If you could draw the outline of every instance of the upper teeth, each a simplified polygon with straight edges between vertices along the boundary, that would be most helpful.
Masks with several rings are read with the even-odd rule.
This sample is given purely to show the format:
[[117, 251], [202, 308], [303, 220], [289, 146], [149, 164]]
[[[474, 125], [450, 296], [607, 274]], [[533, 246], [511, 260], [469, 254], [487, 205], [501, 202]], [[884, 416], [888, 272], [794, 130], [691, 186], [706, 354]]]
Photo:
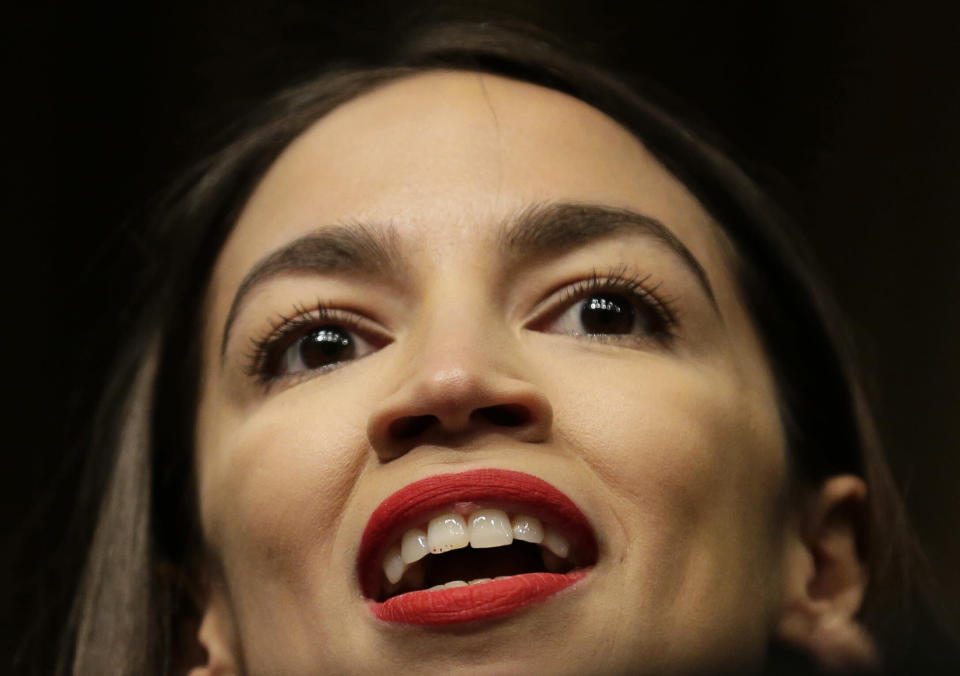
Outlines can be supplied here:
[[431, 553], [437, 554], [467, 546], [470, 541], [471, 537], [464, 519], [460, 514], [445, 514], [432, 519], [429, 523], [427, 531], [427, 545]]
[[426, 529], [414, 527], [407, 530], [402, 537], [400, 543], [391, 547], [383, 560], [383, 570], [388, 580], [394, 584], [400, 581], [409, 565], [421, 559], [429, 553], [440, 554], [469, 545], [474, 548], [487, 548], [509, 545], [515, 539], [542, 545], [558, 557], [566, 557], [569, 552], [569, 544], [566, 538], [556, 531], [544, 526], [538, 518], [527, 515], [519, 514], [511, 518], [501, 509], [480, 509], [470, 514], [469, 519], [453, 512], [440, 515], [434, 518], [427, 524]]
[[488, 548], [509, 545], [513, 540], [512, 526], [509, 518], [504, 511], [496, 509], [478, 510], [470, 515], [470, 546], [474, 548]]
[[417, 528], [411, 528], [404, 535], [401, 542], [401, 554], [403, 563], [408, 564], [412, 563], [420, 559], [427, 554], [430, 550], [427, 533]]

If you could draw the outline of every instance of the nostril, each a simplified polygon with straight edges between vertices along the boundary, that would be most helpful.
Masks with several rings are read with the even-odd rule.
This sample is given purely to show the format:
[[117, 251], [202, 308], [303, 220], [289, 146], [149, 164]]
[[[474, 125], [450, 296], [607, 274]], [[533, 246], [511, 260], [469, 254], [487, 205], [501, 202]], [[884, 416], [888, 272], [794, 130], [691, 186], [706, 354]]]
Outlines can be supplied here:
[[[417, 416], [406, 416], [398, 418], [388, 426], [388, 436], [395, 441], [410, 441], [435, 427], [442, 428], [449, 432], [461, 432], [467, 429], [455, 424], [454, 420], [447, 421], [433, 414], [426, 414]], [[470, 421], [474, 423], [485, 423], [500, 427], [523, 427], [531, 423], [533, 419], [533, 415], [527, 407], [519, 404], [503, 404], [475, 409], [470, 416]]]
[[389, 433], [391, 438], [399, 440], [412, 438], [417, 436], [434, 424], [438, 422], [438, 418], [433, 415], [423, 415], [419, 416], [410, 416], [401, 418], [393, 422], [389, 427]]
[[505, 404], [481, 408], [474, 411], [473, 416], [477, 416], [495, 425], [507, 427], [518, 427], [528, 424], [531, 420], [531, 414], [528, 408], [522, 405], [514, 404]]

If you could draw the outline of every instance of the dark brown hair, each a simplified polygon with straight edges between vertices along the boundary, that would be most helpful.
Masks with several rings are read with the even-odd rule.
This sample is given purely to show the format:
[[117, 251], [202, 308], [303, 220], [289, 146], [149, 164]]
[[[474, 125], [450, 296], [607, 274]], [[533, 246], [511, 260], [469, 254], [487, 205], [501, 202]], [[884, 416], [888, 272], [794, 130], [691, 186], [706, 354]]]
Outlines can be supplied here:
[[157, 206], [143, 237], [147, 254], [139, 285], [137, 312], [133, 312], [90, 440], [83, 496], [95, 527], [75, 605], [63, 638], [61, 670], [77, 673], [165, 673], [176, 670], [184, 647], [179, 635], [196, 613], [190, 592], [201, 551], [193, 470], [193, 441], [199, 370], [198, 339], [203, 322], [204, 299], [214, 261], [253, 188], [282, 150], [312, 123], [345, 102], [386, 83], [431, 69], [458, 69], [492, 73], [549, 87], [585, 101], [631, 130], [713, 215], [736, 249], [736, 279], [760, 332], [778, 385], [780, 410], [788, 438], [792, 473], [798, 485], [816, 485], [832, 474], [853, 473], [864, 477], [869, 487], [869, 514], [862, 545], [870, 581], [861, 615], [894, 665], [920, 653], [935, 657], [949, 648], [936, 613], [924, 592], [920, 557], [875, 432], [853, 354], [837, 312], [783, 212], [715, 141], [693, 129], [659, 91], [578, 58], [569, 47], [528, 28], [485, 24], [446, 24], [428, 29], [382, 63], [331, 70], [280, 93], [234, 131], [231, 142], [188, 172]]

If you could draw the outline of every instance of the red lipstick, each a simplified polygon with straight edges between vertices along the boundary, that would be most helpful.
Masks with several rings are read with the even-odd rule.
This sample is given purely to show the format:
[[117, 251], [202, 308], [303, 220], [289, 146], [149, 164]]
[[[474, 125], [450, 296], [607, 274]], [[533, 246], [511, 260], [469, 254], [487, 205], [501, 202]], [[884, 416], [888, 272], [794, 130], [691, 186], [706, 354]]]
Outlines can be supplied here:
[[[358, 558], [358, 570], [363, 593], [369, 600], [377, 597], [381, 572], [379, 564], [390, 544], [398, 539], [406, 529], [415, 525], [431, 514], [447, 509], [454, 511], [460, 503], [491, 503], [528, 514], [561, 529], [570, 540], [571, 546], [583, 559], [591, 562], [596, 560], [597, 544], [589, 522], [573, 501], [555, 487], [540, 478], [520, 472], [495, 469], [479, 469], [460, 473], [429, 477], [406, 486], [384, 500], [371, 515], [362, 537]], [[565, 574], [540, 572], [515, 575], [476, 585], [428, 591], [411, 591], [381, 602], [370, 601], [371, 610], [378, 619], [390, 622], [424, 625], [441, 625], [501, 617], [543, 601], [586, 577], [588, 569], [577, 569]]]
[[390, 622], [424, 625], [440, 625], [495, 618], [511, 614], [531, 605], [543, 601], [587, 576], [587, 570], [577, 570], [566, 574], [536, 573], [518, 575], [481, 584], [442, 590], [409, 592], [380, 603], [373, 603], [373, 613], [379, 619]]

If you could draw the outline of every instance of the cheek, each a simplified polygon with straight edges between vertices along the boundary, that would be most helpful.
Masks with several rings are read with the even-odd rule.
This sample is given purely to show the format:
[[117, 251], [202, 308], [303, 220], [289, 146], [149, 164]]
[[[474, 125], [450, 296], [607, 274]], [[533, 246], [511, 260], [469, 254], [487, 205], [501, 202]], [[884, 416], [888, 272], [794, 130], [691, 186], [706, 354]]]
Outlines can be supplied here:
[[272, 580], [297, 593], [309, 593], [312, 580], [304, 579], [303, 570], [325, 570], [329, 565], [331, 551], [344, 509], [366, 457], [365, 418], [355, 401], [342, 396], [330, 401], [320, 396], [311, 396], [309, 382], [280, 394], [256, 412], [236, 411], [231, 415], [209, 406], [203, 417], [217, 433], [201, 436], [200, 491], [204, 535], [227, 572], [228, 580], [247, 590], [258, 588], [250, 580]]
[[610, 528], [619, 534], [610, 543], [612, 557], [629, 563], [626, 587], [639, 590], [640, 604], [658, 618], [654, 632], [738, 646], [749, 635], [761, 646], [777, 595], [781, 495], [785, 480], [784, 443], [776, 409], [762, 389], [749, 386], [728, 369], [715, 369], [653, 357], [642, 357], [633, 369], [620, 365], [569, 371], [558, 389], [558, 431], [601, 479], [610, 493]]
[[784, 466], [783, 438], [774, 404], [739, 380], [719, 370], [652, 359], [634, 369], [617, 365], [566, 372], [556, 398], [558, 430], [614, 489], [633, 504], [669, 501], [675, 512], [689, 519], [702, 512], [704, 506], [735, 495], [745, 501], [770, 495], [770, 488], [780, 483]]

